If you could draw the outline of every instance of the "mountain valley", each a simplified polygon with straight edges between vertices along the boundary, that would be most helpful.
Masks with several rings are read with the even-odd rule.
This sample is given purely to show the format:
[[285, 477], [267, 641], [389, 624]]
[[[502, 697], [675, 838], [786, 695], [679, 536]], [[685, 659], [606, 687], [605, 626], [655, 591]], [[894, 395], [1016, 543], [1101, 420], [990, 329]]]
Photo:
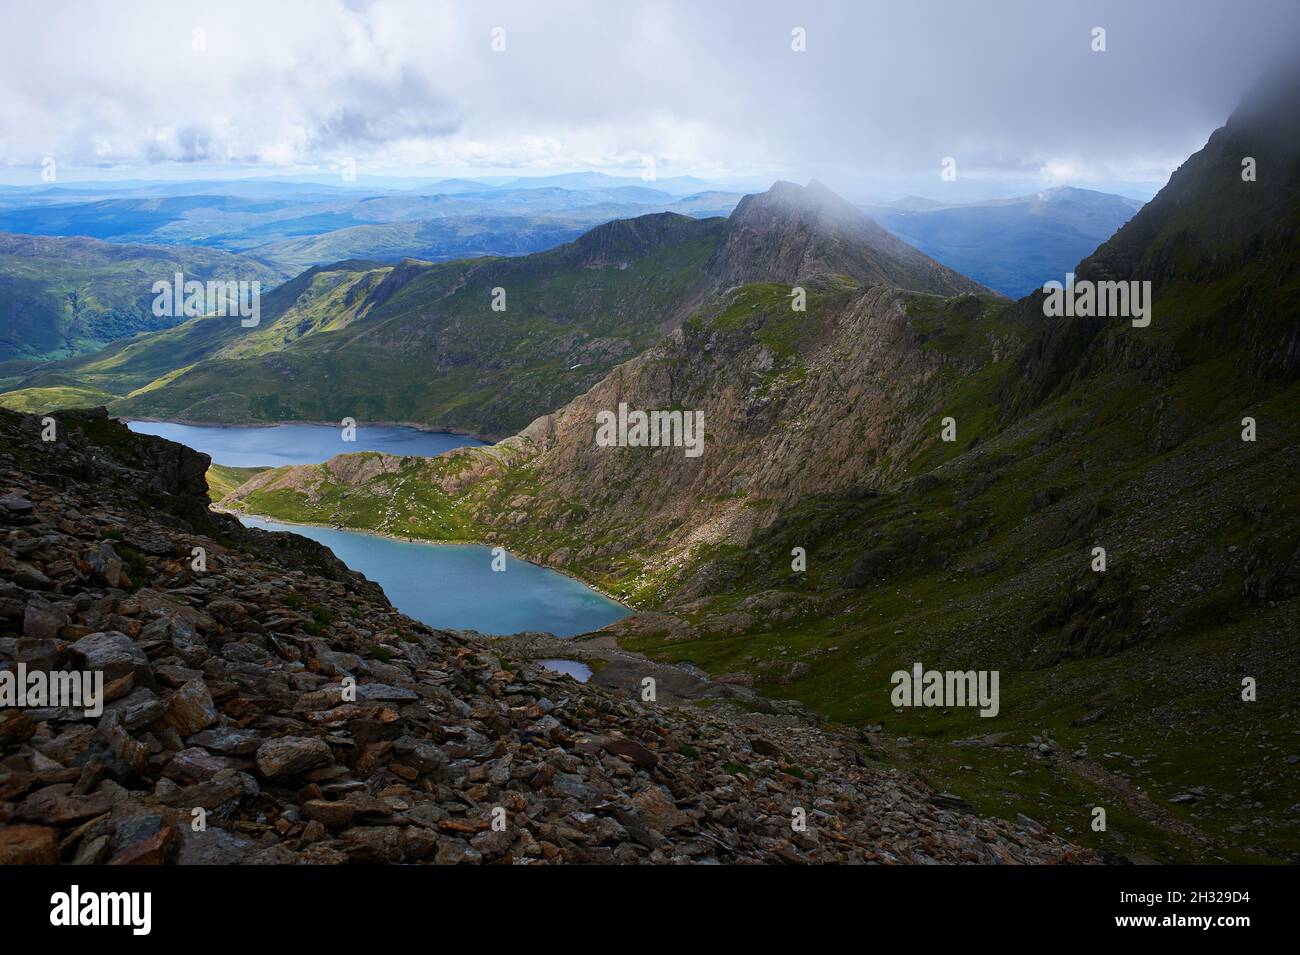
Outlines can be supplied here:
[[[1295, 493], [1297, 381], [1295, 312], [1300, 135], [1277, 119], [1285, 93], [1264, 91], [1248, 102], [1127, 226], [1076, 267], [1080, 277], [1130, 276], [1154, 283], [1152, 326], [1044, 318], [1040, 293], [1014, 303], [977, 291], [947, 298], [857, 281], [836, 271], [850, 256], [786, 255], [783, 240], [746, 236], [748, 261], [769, 248], [781, 280], [722, 289], [663, 340], [560, 409], [491, 448], [463, 449], [428, 462], [379, 456], [263, 472], [223, 501], [225, 507], [423, 538], [488, 540], [578, 575], [646, 612], [613, 628], [622, 646], [805, 703], [826, 719], [849, 726], [884, 725], [896, 741], [895, 757], [990, 812], [1045, 812], [1047, 824], [1101, 850], [1168, 861], [1293, 859], [1299, 833], [1289, 749], [1297, 667], [1294, 627], [1300, 595], [1300, 502]], [[981, 659], [1001, 670], [1008, 699], [993, 733], [970, 711], [908, 713], [890, 706], [889, 674], [916, 661], [962, 669]], [[708, 450], [696, 460], [675, 449], [602, 449], [590, 441], [597, 410], [632, 407], [702, 409]], [[1242, 182], [1237, 157], [1246, 149], [1279, 173], [1266, 184]], [[1124, 820], [1110, 835], [1088, 832], [1088, 807], [1099, 803]], [[1204, 227], [1233, 187], [1242, 193], [1221, 228]], [[1245, 706], [1239, 696], [1244, 676], [1276, 691]], [[791, 310], [791, 283], [807, 285], [808, 312]], [[1253, 316], [1248, 335], [1231, 332], [1235, 315]], [[942, 441], [944, 418], [954, 419], [957, 440]], [[1100, 545], [1109, 563], [1103, 573], [1090, 566]]]

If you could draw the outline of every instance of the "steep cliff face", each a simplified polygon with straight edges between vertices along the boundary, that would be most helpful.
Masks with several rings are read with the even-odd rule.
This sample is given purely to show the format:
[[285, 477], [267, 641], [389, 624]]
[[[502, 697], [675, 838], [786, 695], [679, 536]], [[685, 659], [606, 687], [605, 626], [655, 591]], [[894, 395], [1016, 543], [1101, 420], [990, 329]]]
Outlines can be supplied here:
[[[396, 612], [378, 589], [305, 538], [246, 530], [228, 517], [196, 511], [204, 458], [169, 442], [133, 434], [101, 415], [60, 415], [58, 441], [43, 441], [39, 419], [0, 411], [0, 666], [6, 674], [83, 670], [103, 676], [102, 712], [86, 713], [85, 700], [29, 700], [0, 708], [0, 864], [180, 864], [828, 862], [1095, 862], [1100, 858], [1052, 835], [1035, 823], [983, 819], [904, 774], [865, 766], [868, 737], [831, 735], [791, 717], [768, 721], [638, 702], [632, 694], [578, 684], [455, 633], [431, 629]], [[803, 834], [790, 828], [792, 809], [807, 806], [818, 812]]]
[[886, 231], [851, 204], [814, 180], [804, 187], [788, 182], [778, 182], [766, 193], [744, 197], [729, 218], [723, 240], [707, 266], [715, 289], [722, 290], [758, 281], [792, 284], [817, 275], [845, 275], [866, 284], [881, 283], [905, 289], [948, 295], [987, 292], [981, 285], [943, 266]]
[[107, 534], [142, 554], [180, 558], [189, 554], [176, 543], [151, 535], [136, 518], [169, 528], [180, 542], [188, 535], [203, 535], [222, 542], [223, 547], [238, 547], [262, 554], [276, 555], [294, 567], [376, 593], [378, 588], [339, 562], [327, 548], [305, 538], [271, 535], [248, 529], [227, 515], [211, 511], [206, 475], [210, 462], [209, 456], [163, 438], [131, 432], [102, 408], [58, 413], [52, 441], [43, 440], [43, 417], [0, 411], [0, 435], [4, 466], [23, 473], [22, 486], [29, 484], [73, 491], [94, 504]]
[[[625, 548], [641, 549], [653, 542], [658, 558], [672, 564], [701, 544], [743, 544], [749, 533], [806, 495], [856, 486], [888, 486], [902, 477], [919, 444], [938, 429], [943, 394], [954, 374], [990, 363], [1006, 332], [994, 333], [995, 298], [971, 299], [966, 328], [949, 332], [972, 341], [972, 351], [957, 358], [928, 347], [907, 313], [916, 297], [882, 285], [860, 288], [829, 282], [813, 291], [808, 313], [792, 312], [784, 286], [754, 285], [727, 295], [709, 312], [684, 325], [659, 346], [621, 367], [585, 395], [527, 428], [513, 445], [531, 455], [527, 465], [537, 481], [535, 496], [515, 502], [533, 518], [528, 527], [574, 528], [577, 521], [597, 539], [619, 539]], [[699, 414], [705, 433], [698, 458], [689, 456], [685, 447], [602, 447], [595, 440], [601, 414], [617, 415], [621, 405], [634, 410], [673, 409]]]

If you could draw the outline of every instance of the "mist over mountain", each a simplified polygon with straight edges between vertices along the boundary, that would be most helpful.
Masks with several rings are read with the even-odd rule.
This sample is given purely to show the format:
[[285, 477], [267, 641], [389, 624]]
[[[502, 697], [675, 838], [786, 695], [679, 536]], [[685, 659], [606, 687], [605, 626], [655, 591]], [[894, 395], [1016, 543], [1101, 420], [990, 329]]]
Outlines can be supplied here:
[[725, 239], [708, 266], [718, 289], [758, 281], [793, 282], [818, 273], [843, 274], [864, 282], [877, 282], [943, 294], [981, 290], [980, 286], [896, 239], [859, 210], [815, 180], [802, 188], [792, 183], [778, 182], [766, 193], [743, 198], [730, 218]]

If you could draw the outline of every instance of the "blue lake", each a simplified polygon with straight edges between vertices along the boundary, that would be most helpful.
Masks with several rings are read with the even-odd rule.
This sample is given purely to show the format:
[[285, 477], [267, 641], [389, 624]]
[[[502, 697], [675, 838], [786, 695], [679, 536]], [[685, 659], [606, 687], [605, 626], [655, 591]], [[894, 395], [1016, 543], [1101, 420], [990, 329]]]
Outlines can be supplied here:
[[271, 467], [322, 462], [338, 454], [365, 451], [378, 451], [394, 455], [435, 456], [461, 446], [480, 446], [485, 443], [466, 436], [394, 426], [363, 425], [356, 428], [355, 441], [342, 441], [342, 427], [304, 424], [285, 424], [266, 427], [246, 426], [197, 426], [163, 422], [129, 421], [128, 428], [138, 433], [160, 436], [208, 454], [215, 463], [235, 467]]
[[626, 608], [567, 576], [507, 555], [505, 571], [493, 571], [491, 547], [410, 543], [342, 529], [285, 524], [248, 515], [240, 519], [246, 526], [276, 531], [296, 533], [327, 545], [340, 560], [380, 585], [396, 609], [433, 627], [476, 630], [488, 634], [508, 634], [523, 631], [545, 631], [566, 637], [594, 630], [629, 615]]

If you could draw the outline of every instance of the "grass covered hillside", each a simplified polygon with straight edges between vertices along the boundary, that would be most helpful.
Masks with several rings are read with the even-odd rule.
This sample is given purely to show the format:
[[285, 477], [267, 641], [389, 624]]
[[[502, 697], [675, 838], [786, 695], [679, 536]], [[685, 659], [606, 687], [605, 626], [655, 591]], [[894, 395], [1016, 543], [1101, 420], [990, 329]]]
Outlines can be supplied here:
[[12, 390], [66, 386], [70, 380], [114, 394], [112, 411], [133, 416], [223, 422], [326, 420], [417, 421], [489, 435], [511, 434], [543, 409], [561, 404], [599, 379], [614, 364], [649, 346], [672, 323], [674, 310], [699, 298], [706, 281], [702, 268], [716, 244], [724, 222], [665, 214], [611, 223], [552, 251], [515, 258], [486, 258], [438, 264], [409, 261], [393, 266], [355, 260], [311, 269], [265, 300], [261, 325], [250, 330], [225, 320], [196, 320], [162, 334], [133, 341], [80, 362], [42, 369], [37, 374], [11, 381]]
[[[703, 282], [700, 268], [722, 223], [665, 215], [606, 226], [554, 251], [519, 258], [475, 260], [435, 265], [411, 262], [374, 271], [332, 300], [328, 294], [310, 307], [310, 328], [304, 329], [298, 311], [153, 388], [124, 398], [113, 409], [140, 416], [233, 421], [330, 420], [418, 421], [490, 435], [508, 434], [532, 418], [537, 409], [561, 403], [599, 378], [616, 362], [638, 352], [663, 333], [664, 313], [645, 309], [645, 301], [686, 304], [699, 294]], [[504, 290], [504, 310], [492, 310], [497, 288]]]
[[154, 282], [171, 280], [178, 271], [189, 279], [230, 281], [261, 280], [265, 292], [288, 275], [264, 259], [203, 248], [174, 248], [134, 245], [115, 245], [93, 239], [21, 235], [0, 233], [0, 361], [15, 359], [38, 360], [60, 359], [95, 351], [112, 342], [179, 323], [180, 319], [153, 315]]
[[[228, 349], [239, 351], [268, 336], [298, 337], [325, 322], [344, 322], [351, 316], [341, 300], [351, 286], [381, 279], [387, 270], [369, 262], [345, 262], [326, 269], [313, 269], [263, 294], [259, 327], [245, 329], [236, 317], [195, 318], [163, 331], [116, 342], [92, 355], [34, 366], [16, 361], [0, 367], [0, 381], [7, 390], [0, 394], [0, 406], [34, 412], [117, 402], [136, 393], [159, 388], [202, 361]], [[326, 307], [340, 306], [340, 314], [327, 313]]]

